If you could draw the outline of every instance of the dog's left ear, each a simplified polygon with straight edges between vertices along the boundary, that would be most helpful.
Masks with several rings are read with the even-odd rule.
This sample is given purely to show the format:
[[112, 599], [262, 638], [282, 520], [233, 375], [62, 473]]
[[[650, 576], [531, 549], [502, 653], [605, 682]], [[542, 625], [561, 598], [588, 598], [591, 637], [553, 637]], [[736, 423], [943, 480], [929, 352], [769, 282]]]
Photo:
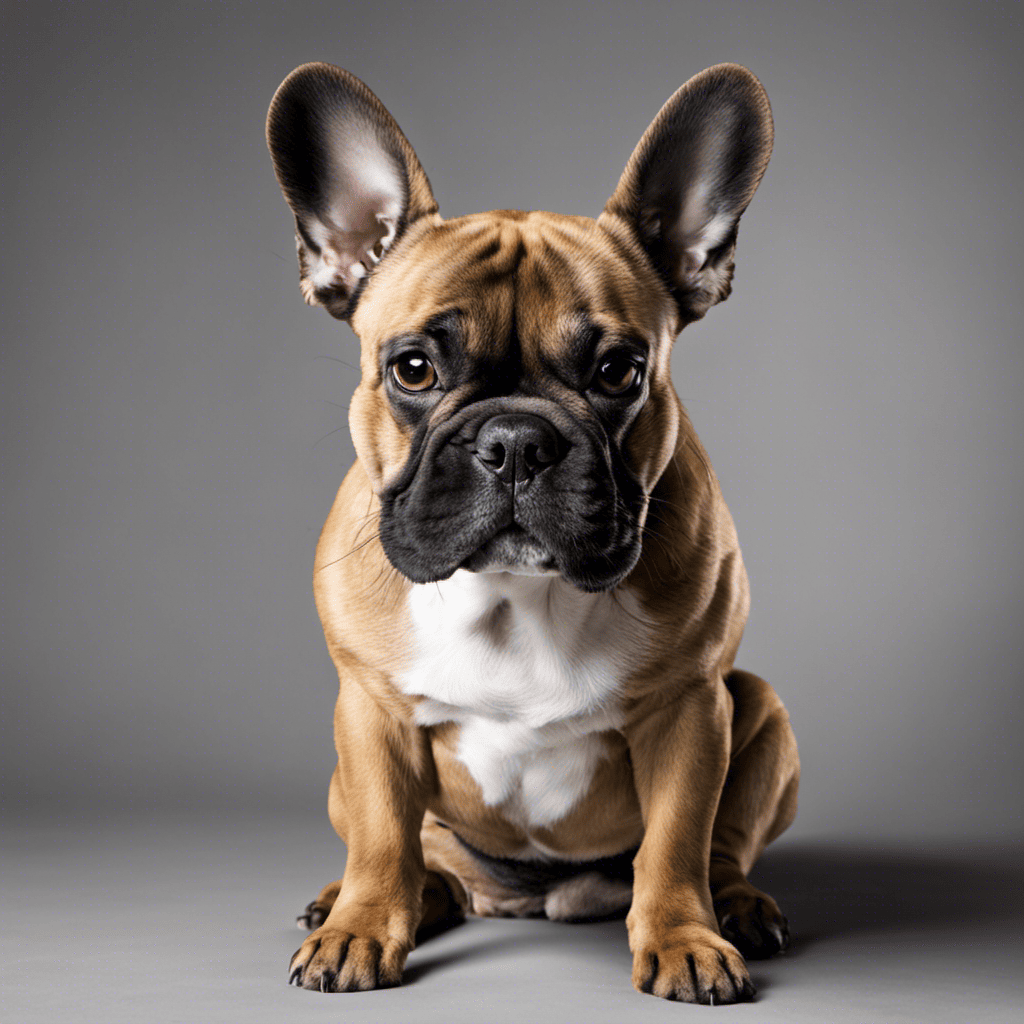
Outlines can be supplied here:
[[737, 64], [719, 64], [696, 75], [668, 100], [639, 142], [600, 220], [615, 216], [625, 221], [662, 275], [680, 306], [681, 325], [702, 317], [711, 306], [729, 296], [738, 223], [764, 172], [772, 150], [773, 124], [768, 97], [756, 76]]
[[427, 177], [411, 145], [380, 101], [363, 82], [348, 72], [324, 62], [301, 65], [284, 80], [272, 100], [267, 117], [267, 138], [279, 184], [295, 216], [301, 290], [309, 305], [322, 305], [338, 319], [350, 318], [363, 280], [411, 222], [438, 211]]

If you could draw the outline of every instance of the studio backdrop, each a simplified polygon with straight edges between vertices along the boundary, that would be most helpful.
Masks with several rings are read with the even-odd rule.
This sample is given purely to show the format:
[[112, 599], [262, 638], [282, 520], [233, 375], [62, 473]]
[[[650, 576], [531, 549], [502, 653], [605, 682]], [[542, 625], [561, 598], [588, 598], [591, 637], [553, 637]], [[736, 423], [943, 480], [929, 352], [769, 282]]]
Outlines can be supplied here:
[[7, 808], [32, 814], [120, 808], [321, 809], [333, 760], [329, 722], [336, 682], [310, 596], [313, 547], [337, 486], [353, 458], [346, 420], [359, 357], [352, 331], [300, 301], [291, 224], [262, 137], [267, 104], [284, 75], [303, 61], [326, 60], [352, 70], [380, 96], [418, 151], [446, 216], [507, 207], [597, 215], [642, 131], [679, 84], [713, 62], [741, 62], [762, 80], [773, 104], [777, 141], [766, 176], [741, 225], [733, 297], [682, 333], [673, 354], [673, 379], [715, 466], [738, 530], [752, 585], [752, 614], [737, 663], [768, 678], [790, 708], [805, 767], [796, 835], [894, 838], [1020, 835], [1021, 740], [1021, 169], [1019, 17], [1000, 4], [380, 3], [13, 4], [5, 6], [3, 361], [3, 767]]

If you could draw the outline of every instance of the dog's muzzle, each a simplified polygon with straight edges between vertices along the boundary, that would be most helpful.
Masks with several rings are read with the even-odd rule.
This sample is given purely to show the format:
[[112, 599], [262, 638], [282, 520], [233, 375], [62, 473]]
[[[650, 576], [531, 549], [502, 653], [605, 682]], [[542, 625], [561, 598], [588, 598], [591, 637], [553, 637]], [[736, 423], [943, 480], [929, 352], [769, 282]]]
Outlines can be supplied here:
[[639, 519], [643, 496], [640, 486], [612, 452], [602, 431], [582, 422], [551, 400], [529, 397], [483, 399], [434, 424], [394, 485], [382, 495], [380, 538], [390, 562], [413, 582], [424, 583], [447, 578], [460, 567], [478, 572], [558, 573], [583, 590], [608, 589], [630, 570], [639, 556]]
[[471, 450], [479, 462], [498, 477], [504, 484], [514, 487], [522, 486], [561, 460], [568, 449], [568, 444], [549, 421], [532, 414], [504, 414], [491, 417], [482, 425], [477, 435], [475, 446]]
[[[515, 491], [528, 487], [532, 480], [564, 458], [569, 445], [548, 420], [534, 414], [510, 413], [494, 416], [483, 423], [470, 450], [479, 462], [513, 492], [510, 496], [514, 509]], [[477, 572], [504, 571], [527, 575], [558, 573], [553, 553], [516, 523], [501, 530], [464, 561], [462, 567]]]

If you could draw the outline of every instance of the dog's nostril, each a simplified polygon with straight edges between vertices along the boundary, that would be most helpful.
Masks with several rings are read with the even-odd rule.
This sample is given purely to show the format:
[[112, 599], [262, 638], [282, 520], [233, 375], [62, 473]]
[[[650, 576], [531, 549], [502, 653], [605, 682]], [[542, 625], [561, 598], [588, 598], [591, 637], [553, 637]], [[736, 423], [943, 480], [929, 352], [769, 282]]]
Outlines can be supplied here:
[[539, 469], [552, 464], [556, 461], [556, 454], [537, 444], [527, 444], [524, 448], [523, 454], [527, 465], [534, 467]]
[[499, 443], [493, 443], [477, 453], [479, 459], [486, 464], [494, 468], [499, 469], [504, 465], [506, 458], [506, 451], [504, 446]]

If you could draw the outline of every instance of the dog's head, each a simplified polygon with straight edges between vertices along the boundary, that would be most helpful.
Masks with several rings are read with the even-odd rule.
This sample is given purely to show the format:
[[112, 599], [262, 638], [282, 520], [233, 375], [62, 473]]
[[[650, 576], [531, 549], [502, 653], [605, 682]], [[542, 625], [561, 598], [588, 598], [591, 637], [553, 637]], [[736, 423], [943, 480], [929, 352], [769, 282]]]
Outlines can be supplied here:
[[736, 65], [719, 65], [698, 74], [672, 96], [643, 136], [599, 219], [502, 210], [443, 222], [424, 171], [406, 138], [376, 97], [357, 78], [329, 64], [307, 64], [288, 76], [273, 99], [266, 126], [276, 174], [295, 217], [302, 292], [306, 300], [351, 323], [362, 344], [362, 379], [351, 404], [350, 423], [356, 451], [380, 500], [380, 539], [391, 563], [414, 583], [444, 580], [460, 567], [479, 571], [556, 572], [584, 591], [606, 590], [621, 581], [638, 561], [649, 496], [675, 450], [681, 413], [668, 375], [670, 348], [680, 328], [729, 295], [738, 221], [757, 187], [771, 153], [772, 124], [767, 95], [752, 73]]

